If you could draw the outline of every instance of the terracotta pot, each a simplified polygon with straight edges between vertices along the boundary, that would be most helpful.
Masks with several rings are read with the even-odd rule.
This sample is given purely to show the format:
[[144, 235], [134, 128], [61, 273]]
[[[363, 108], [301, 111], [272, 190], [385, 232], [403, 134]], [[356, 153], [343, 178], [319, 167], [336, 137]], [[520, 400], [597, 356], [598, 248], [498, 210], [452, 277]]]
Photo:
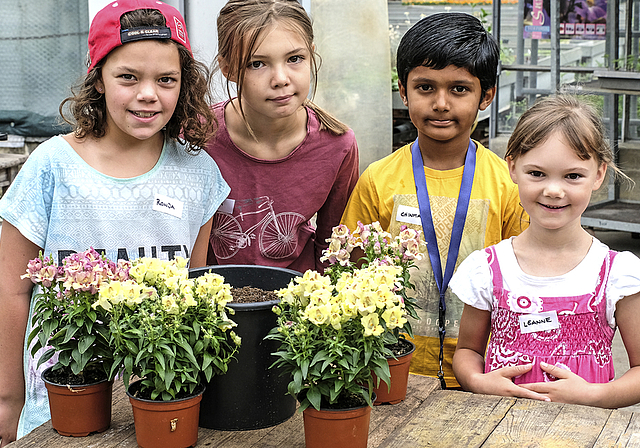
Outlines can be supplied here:
[[134, 396], [141, 383], [137, 381], [129, 385], [127, 392], [133, 411], [136, 438], [139, 448], [185, 448], [193, 446], [197, 443], [198, 435], [198, 423], [200, 407], [204, 385], [197, 389], [195, 396], [168, 401], [159, 401], [142, 399]]
[[367, 448], [371, 407], [366, 405], [362, 407], [346, 409], [323, 409], [319, 411], [312, 407], [305, 409], [303, 414], [306, 448]]
[[[401, 356], [396, 359], [387, 357], [390, 371], [390, 388], [381, 380], [379, 386], [374, 388], [376, 399], [373, 405], [388, 404], [396, 404], [402, 402], [406, 397], [410, 363], [416, 346], [411, 341], [405, 340], [408, 344], [411, 344], [411, 351]], [[377, 382], [377, 378], [373, 374], [374, 384]]]
[[50, 367], [43, 372], [42, 376], [48, 395], [52, 426], [60, 435], [67, 436], [83, 437], [96, 432], [102, 432], [109, 428], [111, 420], [112, 396], [112, 389], [113, 381], [106, 380], [96, 383], [84, 385], [60, 385], [49, 381], [44, 377], [52, 368]]

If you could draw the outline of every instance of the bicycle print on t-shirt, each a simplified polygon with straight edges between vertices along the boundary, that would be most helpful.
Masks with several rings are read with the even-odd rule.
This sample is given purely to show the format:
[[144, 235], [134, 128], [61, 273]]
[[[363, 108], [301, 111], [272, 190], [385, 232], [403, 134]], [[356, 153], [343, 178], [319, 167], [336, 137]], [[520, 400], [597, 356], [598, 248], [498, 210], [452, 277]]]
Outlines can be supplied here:
[[[219, 259], [229, 259], [241, 250], [249, 247], [257, 240], [262, 257], [273, 259], [280, 259], [288, 257], [296, 251], [298, 243], [296, 236], [296, 231], [299, 225], [305, 221], [304, 215], [294, 212], [286, 212], [276, 213], [273, 208], [273, 200], [266, 196], [256, 198], [235, 201], [227, 199], [221, 208], [214, 215], [210, 240], [215, 256]], [[242, 226], [246, 217], [265, 214], [262, 218], [245, 230]], [[237, 210], [237, 214], [232, 214]]]

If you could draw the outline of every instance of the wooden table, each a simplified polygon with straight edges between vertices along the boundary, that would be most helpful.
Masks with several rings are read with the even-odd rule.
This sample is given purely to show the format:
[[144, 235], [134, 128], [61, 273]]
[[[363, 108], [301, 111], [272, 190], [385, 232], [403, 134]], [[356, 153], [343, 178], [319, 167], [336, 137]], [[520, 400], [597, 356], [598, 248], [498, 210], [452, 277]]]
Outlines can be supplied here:
[[[640, 415], [629, 411], [609, 410], [588, 407], [493, 396], [477, 395], [465, 392], [440, 390], [438, 381], [432, 378], [410, 375], [407, 400], [399, 404], [379, 406], [372, 410], [368, 448], [475, 447], [640, 447]], [[131, 408], [120, 381], [115, 386], [111, 428], [103, 433], [81, 438], [62, 437], [57, 434], [48, 422], [10, 446], [14, 448], [26, 447], [75, 448], [137, 447]], [[245, 448], [252, 447], [304, 448], [304, 433], [302, 415], [297, 411], [292, 418], [282, 424], [266, 429], [246, 431], [219, 431], [200, 428], [197, 447]]]
[[0, 198], [4, 194], [22, 166], [27, 159], [29, 155], [21, 154], [10, 154], [0, 153]]

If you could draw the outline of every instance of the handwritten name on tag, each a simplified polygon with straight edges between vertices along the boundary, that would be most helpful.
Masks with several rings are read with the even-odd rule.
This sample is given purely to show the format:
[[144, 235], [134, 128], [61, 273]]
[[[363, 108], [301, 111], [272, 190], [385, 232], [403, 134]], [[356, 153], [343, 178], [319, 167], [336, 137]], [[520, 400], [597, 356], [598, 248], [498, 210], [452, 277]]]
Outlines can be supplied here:
[[160, 194], [156, 194], [154, 199], [153, 206], [153, 210], [169, 214], [176, 217], [181, 218], [184, 204], [180, 201], [176, 199], [165, 196]]
[[557, 311], [551, 311], [533, 314], [528, 314], [519, 316], [520, 329], [523, 334], [551, 330], [559, 328], [560, 326], [557, 315]]
[[411, 207], [403, 205], [399, 205], [397, 210], [396, 219], [397, 222], [402, 222], [411, 224], [422, 225], [419, 208]]

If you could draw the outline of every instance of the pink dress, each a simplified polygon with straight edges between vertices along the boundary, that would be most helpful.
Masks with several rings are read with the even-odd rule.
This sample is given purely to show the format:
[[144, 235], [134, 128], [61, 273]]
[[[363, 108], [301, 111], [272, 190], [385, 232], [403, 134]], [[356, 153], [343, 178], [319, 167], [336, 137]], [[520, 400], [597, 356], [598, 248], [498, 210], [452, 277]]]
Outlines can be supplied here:
[[[605, 291], [613, 260], [617, 252], [609, 250], [602, 264], [595, 290], [591, 293], [577, 296], [528, 298], [524, 296], [516, 297], [503, 287], [502, 275], [494, 247], [485, 248], [493, 285], [493, 305], [491, 313], [491, 337], [487, 350], [485, 368], [487, 372], [506, 366], [535, 363], [531, 371], [513, 379], [516, 384], [547, 381], [552, 381], [556, 378], [548, 374], [540, 368], [540, 361], [569, 370], [591, 383], [605, 383], [614, 379], [614, 370], [611, 349], [615, 330], [608, 325], [606, 317], [606, 302]], [[533, 317], [528, 322], [546, 312], [553, 315], [557, 313], [558, 328], [527, 333], [521, 331], [521, 318]]]

